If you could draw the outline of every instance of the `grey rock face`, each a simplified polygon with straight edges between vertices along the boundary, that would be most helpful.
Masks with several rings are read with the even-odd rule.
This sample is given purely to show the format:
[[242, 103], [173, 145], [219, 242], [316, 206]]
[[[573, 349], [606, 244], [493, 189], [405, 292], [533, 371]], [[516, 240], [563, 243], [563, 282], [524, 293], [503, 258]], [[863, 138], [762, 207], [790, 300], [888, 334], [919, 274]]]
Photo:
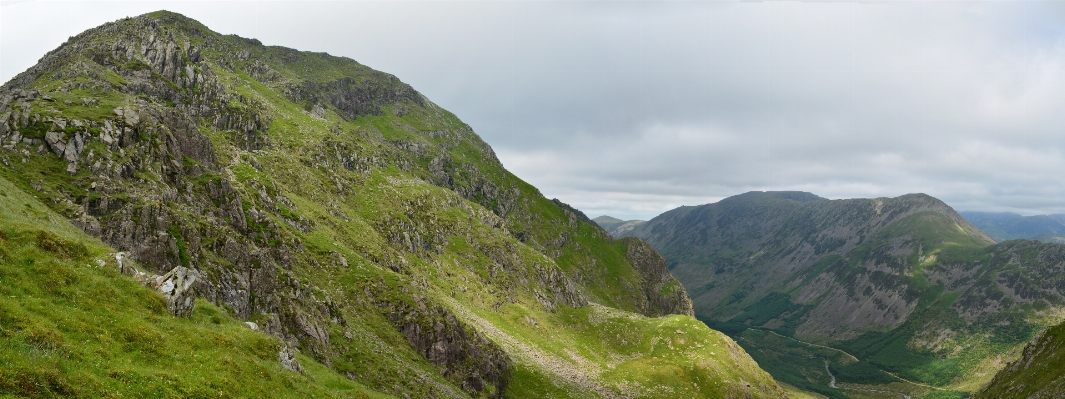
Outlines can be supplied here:
[[57, 155], [62, 156], [66, 149], [66, 143], [62, 139], [62, 134], [57, 132], [48, 132], [45, 136], [45, 140], [51, 150]]
[[207, 279], [201, 272], [179, 266], [162, 275], [147, 273], [137, 270], [124, 252], [119, 252], [114, 255], [117, 266], [120, 273], [131, 276], [144, 285], [157, 291], [166, 301], [168, 312], [173, 315], [180, 317], [189, 316], [194, 309], [196, 297], [196, 287]]
[[444, 307], [427, 304], [424, 299], [414, 295], [410, 302], [382, 302], [377, 304], [397, 329], [405, 336], [412, 347], [440, 369], [443, 375], [454, 381], [466, 392], [476, 397], [485, 393], [489, 383], [496, 388], [495, 397], [502, 397], [513, 371], [513, 367], [510, 359], [502, 349], [479, 332], [466, 326], [458, 320], [452, 312]]
[[193, 287], [199, 277], [199, 273], [193, 270], [179, 266], [162, 276], [156, 278], [155, 288], [162, 294], [167, 301], [167, 306], [170, 313], [176, 316], [187, 316], [191, 314], [195, 303], [195, 293]]
[[621, 239], [627, 246], [627, 258], [632, 265], [639, 273], [643, 280], [642, 284], [647, 300], [646, 306], [642, 313], [649, 316], [660, 316], [670, 314], [678, 314], [694, 316], [692, 304], [685, 289], [675, 277], [670, 274], [665, 259], [660, 255], [648, 244], [642, 240], [632, 237]]
[[293, 351], [289, 347], [285, 346], [279, 351], [279, 359], [282, 366], [287, 369], [294, 372], [303, 374], [303, 369], [297, 358], [295, 356]]

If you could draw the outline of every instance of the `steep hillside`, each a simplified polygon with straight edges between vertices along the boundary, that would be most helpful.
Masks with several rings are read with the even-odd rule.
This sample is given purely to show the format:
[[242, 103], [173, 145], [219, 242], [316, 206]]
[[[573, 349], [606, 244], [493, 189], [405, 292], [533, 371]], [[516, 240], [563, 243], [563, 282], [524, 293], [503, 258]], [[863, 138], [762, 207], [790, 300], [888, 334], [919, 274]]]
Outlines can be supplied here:
[[1047, 330], [1035, 338], [1024, 348], [1021, 358], [1009, 364], [995, 376], [991, 383], [973, 395], [972, 399], [1013, 398], [1044, 399], [1056, 399], [1065, 398], [1065, 328], [1065, 324], [1060, 324]]
[[216, 34], [197, 22], [174, 13], [158, 12], [103, 25], [73, 37], [0, 89], [0, 174], [90, 235], [126, 254], [149, 272], [161, 274], [185, 268], [202, 277], [195, 294], [240, 320], [250, 321], [294, 350], [369, 388], [400, 397], [575, 397], [780, 396], [784, 393], [733, 341], [691, 319], [691, 304], [658, 255], [639, 240], [615, 240], [578, 211], [558, 201], [552, 201], [504, 169], [488, 146], [465, 124], [399, 80], [345, 58], [262, 45], [258, 40]]
[[633, 220], [626, 221], [609, 216], [603, 215], [593, 219], [593, 221], [613, 236], [622, 236], [647, 221]]
[[280, 340], [254, 331], [214, 305], [201, 301], [187, 319], [170, 316], [164, 298], [119, 272], [115, 252], [97, 240], [89, 237], [37, 200], [0, 177], [0, 361], [0, 394], [13, 394], [20, 397], [210, 397], [228, 396], [289, 397], [383, 397], [307, 358], [297, 356], [302, 373], [287, 370], [278, 359], [288, 351]]
[[993, 239], [999, 242], [1015, 239], [1034, 239], [1044, 242], [1065, 243], [1065, 214], [1024, 216], [1013, 213], [967, 212], [959, 213], [973, 224], [989, 235]]
[[[958, 395], [978, 388], [1038, 330], [1061, 319], [1055, 310], [1065, 304], [1065, 292], [1060, 289], [1061, 276], [1065, 271], [1065, 246], [1018, 240], [997, 244], [939, 200], [920, 194], [874, 199], [827, 200], [808, 193], [786, 192], [752, 192], [707, 205], [678, 208], [653, 219], [630, 233], [648, 241], [669, 261], [670, 269], [690, 293], [696, 316], [733, 335], [760, 361], [786, 362], [781, 345], [767, 342], [764, 334], [748, 333], [747, 329], [769, 330], [797, 340], [812, 357], [820, 344], [843, 350], [869, 370], [863, 375], [839, 376], [843, 382], [889, 383], [907, 380], [954, 389]], [[762, 362], [778, 379], [802, 387], [823, 389], [827, 378], [813, 375], [820, 364], [809, 364], [810, 373], [783, 375], [797, 368]]]

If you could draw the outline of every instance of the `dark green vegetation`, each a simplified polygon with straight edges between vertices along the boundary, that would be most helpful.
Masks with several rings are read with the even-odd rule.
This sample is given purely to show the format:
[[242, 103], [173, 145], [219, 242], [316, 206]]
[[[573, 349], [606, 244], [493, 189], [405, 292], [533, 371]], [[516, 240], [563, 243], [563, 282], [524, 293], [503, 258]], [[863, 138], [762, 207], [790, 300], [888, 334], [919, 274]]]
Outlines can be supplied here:
[[[151, 312], [145, 346], [172, 345], [194, 356], [211, 355], [232, 363], [231, 382], [217, 382], [226, 395], [266, 396], [234, 389], [264, 376], [283, 384], [305, 378], [278, 371], [277, 341], [310, 358], [308, 376], [322, 385], [306, 387], [308, 396], [362, 386], [397, 397], [737, 397], [780, 397], [784, 392], [730, 339], [691, 318], [691, 303], [661, 257], [639, 239], [615, 240], [576, 209], [549, 199], [504, 169], [489, 146], [458, 119], [397, 79], [344, 58], [263, 45], [256, 40], [216, 34], [197, 22], [167, 11], [102, 25], [74, 37], [0, 89], [0, 175], [100, 242], [67, 255], [92, 257], [119, 249], [149, 272], [161, 274], [182, 267], [194, 268], [206, 279], [194, 287], [202, 301], [189, 320], [168, 319], [155, 304], [160, 301], [114, 273], [83, 268], [81, 257], [66, 268], [132, 298], [144, 297], [136, 312]], [[75, 335], [56, 321], [25, 311], [19, 320], [55, 326], [62, 339], [88, 347], [122, 342], [120, 327], [102, 323], [92, 336]], [[170, 341], [172, 334], [232, 340], [233, 350], [250, 357], [243, 360], [208, 351], [198, 354], [198, 342]], [[198, 370], [176, 368], [142, 371], [137, 381], [196, 382]], [[82, 353], [71, 361], [100, 362], [94, 369], [110, 373], [105, 354]], [[81, 378], [73, 366], [58, 365], [47, 372], [59, 380]], [[139, 358], [142, 346], [107, 346], [117, 357]], [[47, 370], [47, 356], [19, 359], [25, 370]], [[34, 385], [0, 392], [48, 396], [52, 388]], [[6, 249], [16, 269], [33, 249]], [[266, 335], [243, 330], [232, 319], [255, 322]], [[96, 396], [93, 383], [78, 384], [73, 395]], [[24, 285], [48, 286], [29, 272], [20, 274]], [[4, 318], [3, 331], [15, 331], [15, 322]], [[75, 301], [83, 310], [105, 304]], [[38, 248], [58, 248], [45, 238]], [[13, 293], [19, 301], [30, 293]]]
[[[838, 373], [837, 380], [873, 387], [886, 384], [886, 374], [915, 384], [882, 389], [939, 397], [971, 393], [987, 382], [1002, 363], [1017, 355], [1021, 346], [1045, 326], [1061, 321], [1056, 310], [1065, 304], [1065, 293], [1058, 290], [1065, 280], [1065, 246], [1031, 241], [1011, 241], [997, 244], [939, 200], [920, 194], [891, 198], [830, 201], [805, 192], [752, 192], [698, 207], [682, 207], [658, 216], [628, 234], [648, 240], [669, 262], [670, 268], [691, 295], [696, 316], [737, 339], [762, 366], [783, 382], [829, 395], [814, 362], [790, 362], [776, 342], [749, 336], [752, 327], [844, 351], [854, 356], [860, 369]], [[942, 388], [921, 393], [911, 389], [920, 383]]]
[[1048, 329], [1030, 342], [1024, 349], [1021, 358], [1009, 364], [995, 376], [991, 383], [972, 396], [973, 399], [1014, 398], [1044, 399], [1065, 397], [1065, 346], [1065, 322]]
[[189, 318], [170, 317], [159, 295], [118, 272], [113, 251], [101, 242], [85, 235], [31, 196], [22, 192], [0, 177], [0, 392], [25, 397], [189, 397], [200, 398], [238, 395], [252, 397], [344, 397], [367, 398], [380, 396], [318, 363], [300, 355], [305, 374], [294, 373], [282, 367], [278, 355], [283, 343], [275, 338], [255, 332], [213, 304], [201, 302]]
[[989, 235], [993, 239], [999, 242], [1016, 239], [1032, 239], [1049, 243], [1065, 243], [1065, 214], [1023, 216], [1013, 213], [971, 212], [961, 212], [960, 214], [973, 224]]

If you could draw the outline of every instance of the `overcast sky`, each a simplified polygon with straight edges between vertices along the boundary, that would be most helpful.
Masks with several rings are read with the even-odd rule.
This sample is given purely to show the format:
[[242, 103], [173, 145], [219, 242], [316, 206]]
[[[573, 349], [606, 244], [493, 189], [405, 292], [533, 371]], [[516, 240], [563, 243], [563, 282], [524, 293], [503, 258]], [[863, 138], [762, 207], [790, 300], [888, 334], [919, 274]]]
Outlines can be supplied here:
[[182, 13], [218, 32], [256, 38], [267, 44], [345, 56], [396, 76], [463, 119], [494, 148], [507, 168], [548, 195], [571, 204], [593, 217], [606, 214], [626, 219], [646, 219], [681, 205], [699, 205], [751, 190], [804, 190], [829, 198], [881, 197], [924, 191], [961, 210], [1004, 211], [1032, 214], [1065, 212], [1065, 2], [529, 2], [45, 2], [4, 0], [0, 9], [0, 81], [7, 81], [74, 34], [109, 21], [161, 9]]

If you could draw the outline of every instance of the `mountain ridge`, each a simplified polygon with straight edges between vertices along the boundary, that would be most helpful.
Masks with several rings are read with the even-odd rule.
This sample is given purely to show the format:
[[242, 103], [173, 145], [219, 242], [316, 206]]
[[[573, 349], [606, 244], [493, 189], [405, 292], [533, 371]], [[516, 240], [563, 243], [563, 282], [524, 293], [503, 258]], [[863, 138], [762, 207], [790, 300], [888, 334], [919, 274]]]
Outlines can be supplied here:
[[[844, 395], [837, 389], [830, 389], [824, 367], [832, 368], [844, 382], [878, 384], [909, 381], [953, 390], [951, 395], [965, 395], [989, 381], [997, 370], [996, 365], [1008, 361], [1038, 331], [1061, 320], [1055, 309], [1065, 302], [1065, 293], [1056, 288], [1065, 267], [1065, 253], [1060, 245], [1021, 240], [997, 243], [943, 202], [921, 193], [892, 198], [829, 200], [807, 193], [753, 192], [727, 198], [717, 203], [671, 210], [622, 235], [643, 238], [666, 258], [672, 272], [688, 290], [697, 317], [734, 337], [780, 380], [828, 395]], [[806, 362], [799, 368], [786, 362], [823, 352], [826, 345], [857, 357], [826, 357], [830, 363]], [[908, 394], [922, 396], [922, 385], [910, 385]], [[777, 339], [770, 331], [797, 342]], [[847, 376], [846, 369], [865, 370]]]
[[[682, 208], [667, 212], [623, 235], [643, 238], [673, 263], [672, 271], [692, 287], [698, 285], [696, 264], [685, 263], [685, 259], [712, 254], [715, 248], [731, 248], [737, 244], [752, 258], [767, 245], [776, 245], [780, 256], [771, 267], [785, 267], [785, 275], [764, 276], [749, 290], [755, 293], [782, 282], [785, 277], [808, 267], [828, 255], [847, 253], [895, 221], [922, 212], [932, 211], [943, 214], [978, 245], [987, 245], [994, 242], [942, 202], [924, 194], [910, 194], [894, 198], [842, 200], [828, 200], [810, 193], [796, 192], [751, 192], [724, 199], [717, 203], [698, 207]], [[727, 292], [712, 293], [695, 291], [688, 290], [697, 304], [700, 298], [717, 302], [727, 301]], [[734, 258], [720, 264], [717, 274], [736, 269], [742, 260]], [[720, 231], [723, 237], [712, 242], [699, 230], [703, 228]], [[682, 254], [683, 248], [700, 248], [698, 253]], [[668, 222], [680, 227], [670, 230], [660, 227]], [[818, 227], [830, 224], [833, 230], [823, 230]], [[743, 306], [751, 304], [742, 300], [733, 303]], [[806, 212], [797, 217], [791, 213], [799, 210]]]
[[1023, 216], [1015, 213], [1004, 212], [1000, 213], [988, 212], [959, 212], [962, 216], [986, 232], [995, 240], [999, 242], [1015, 239], [1033, 239], [1043, 242], [1065, 243], [1065, 214]]
[[[782, 397], [784, 391], [732, 340], [692, 319], [687, 295], [651, 248], [637, 240], [615, 240], [580, 212], [541, 193], [503, 168], [491, 148], [460, 120], [396, 78], [341, 57], [263, 45], [258, 40], [214, 33], [198, 22], [176, 13], [161, 11], [109, 23], [76, 35], [0, 88], [0, 174], [24, 192], [40, 196], [51, 209], [154, 274], [187, 267], [206, 276], [196, 294], [337, 373], [381, 393], [402, 397], [518, 397], [547, 394], [558, 397], [668, 397], [676, 395]], [[119, 374], [96, 376], [109, 382]]]

